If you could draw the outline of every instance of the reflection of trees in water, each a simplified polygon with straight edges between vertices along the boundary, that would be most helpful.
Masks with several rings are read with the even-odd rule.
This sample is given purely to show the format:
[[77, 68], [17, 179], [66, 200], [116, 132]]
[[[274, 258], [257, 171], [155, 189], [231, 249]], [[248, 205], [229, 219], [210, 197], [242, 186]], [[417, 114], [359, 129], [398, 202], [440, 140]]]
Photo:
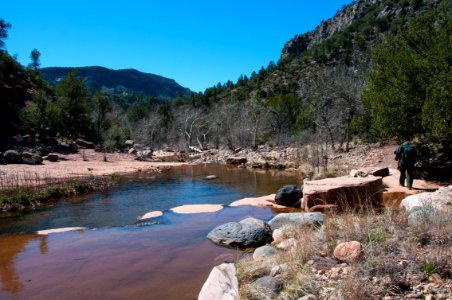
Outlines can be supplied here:
[[32, 241], [39, 240], [39, 247], [41, 254], [48, 253], [47, 236], [39, 236], [32, 234], [20, 234], [18, 235], [11, 235], [0, 237], [0, 277], [3, 286], [2, 290], [14, 293], [21, 291], [24, 287], [16, 270], [15, 267], [16, 256], [20, 253], [24, 251], [25, 247]]

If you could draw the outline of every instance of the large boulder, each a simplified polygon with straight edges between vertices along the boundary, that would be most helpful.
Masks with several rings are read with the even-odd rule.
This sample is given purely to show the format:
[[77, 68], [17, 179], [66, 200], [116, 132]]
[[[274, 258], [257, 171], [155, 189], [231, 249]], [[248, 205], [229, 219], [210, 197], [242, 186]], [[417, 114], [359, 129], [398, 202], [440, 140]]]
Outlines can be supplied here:
[[5, 163], [10, 164], [17, 164], [22, 162], [21, 156], [18, 151], [12, 150], [8, 150], [3, 154]]
[[306, 213], [281, 213], [276, 216], [270, 220], [268, 224], [269, 224], [272, 230], [278, 229], [286, 225], [305, 226], [310, 226], [317, 227], [322, 225], [324, 220], [324, 215], [319, 212], [310, 212]]
[[366, 177], [350, 177], [346, 176], [305, 182], [303, 191], [302, 208], [307, 211], [312, 207], [316, 205], [333, 204], [338, 205], [339, 211], [354, 210], [365, 210], [370, 209], [381, 210], [383, 207], [383, 191], [382, 178], [369, 175]]
[[402, 200], [401, 207], [405, 208], [407, 211], [409, 213], [422, 207], [428, 206], [438, 210], [446, 210], [452, 206], [452, 185], [446, 187], [440, 187], [437, 191], [433, 192], [429, 192], [417, 194], [409, 196]]
[[275, 202], [280, 205], [282, 205], [288, 207], [300, 207], [300, 200], [303, 196], [302, 187], [301, 187], [294, 185], [286, 185], [278, 190], [275, 196]]
[[224, 263], [220, 265], [213, 268], [206, 281], [203, 285], [201, 290], [198, 296], [198, 300], [224, 299], [225, 300], [239, 300], [240, 298], [238, 282], [236, 275], [236, 270], [234, 264], [230, 263]]
[[239, 222], [230, 222], [219, 226], [213, 229], [206, 237], [218, 245], [228, 247], [235, 247], [243, 249], [248, 248], [255, 248], [266, 244], [272, 240], [272, 231], [269, 225], [261, 220], [251, 218], [247, 218]]

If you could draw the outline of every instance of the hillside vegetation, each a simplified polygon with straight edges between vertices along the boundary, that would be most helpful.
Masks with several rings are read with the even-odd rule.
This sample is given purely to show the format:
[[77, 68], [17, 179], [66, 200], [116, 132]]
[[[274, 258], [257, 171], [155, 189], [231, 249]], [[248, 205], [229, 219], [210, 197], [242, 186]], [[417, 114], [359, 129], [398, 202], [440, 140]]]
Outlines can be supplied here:
[[[35, 79], [41, 74], [57, 87], [51, 88], [41, 80], [38, 86], [29, 85], [28, 95], [16, 100], [6, 99], [15, 106], [23, 107], [25, 98], [29, 103], [9, 123], [12, 137], [14, 129], [27, 133], [68, 138], [85, 137], [111, 148], [118, 147], [128, 138], [155, 148], [169, 147], [184, 150], [192, 146], [202, 149], [225, 147], [232, 149], [240, 147], [257, 147], [264, 144], [285, 146], [312, 143], [319, 145], [317, 151], [323, 155], [329, 151], [348, 150], [353, 140], [377, 141], [395, 137], [400, 140], [414, 139], [427, 145], [441, 144], [447, 148], [452, 138], [452, 111], [450, 67], [451, 63], [451, 9], [446, 0], [360, 0], [342, 8], [332, 19], [323, 22], [311, 32], [298, 35], [284, 45], [279, 62], [273, 62], [248, 76], [242, 75], [234, 82], [220, 83], [200, 93], [188, 93], [186, 89], [161, 92], [164, 97], [174, 97], [162, 103], [153, 91], [154, 85], [144, 81], [142, 74], [134, 70], [113, 71], [98, 67], [81, 68], [77, 72], [61, 68], [38, 70], [36, 62], [27, 68], [20, 67], [20, 73]], [[2, 51], [2, 61], [14, 61], [6, 52]], [[6, 80], [10, 71], [3, 69], [2, 79]], [[147, 73], [148, 78], [162, 78]]]

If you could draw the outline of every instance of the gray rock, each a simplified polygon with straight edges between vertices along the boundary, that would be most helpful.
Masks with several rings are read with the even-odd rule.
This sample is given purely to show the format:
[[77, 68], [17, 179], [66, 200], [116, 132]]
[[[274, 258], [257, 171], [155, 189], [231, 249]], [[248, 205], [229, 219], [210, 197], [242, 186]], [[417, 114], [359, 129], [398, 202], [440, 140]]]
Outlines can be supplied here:
[[125, 144], [125, 145], [130, 147], [134, 145], [134, 141], [132, 140], [126, 140], [124, 144]]
[[213, 268], [207, 280], [203, 285], [201, 290], [198, 296], [198, 300], [209, 300], [216, 299], [235, 300], [239, 300], [240, 298], [238, 282], [236, 275], [236, 270], [234, 264], [228, 263], [224, 263], [220, 265]]
[[238, 222], [230, 222], [219, 226], [213, 229], [206, 237], [218, 245], [228, 247], [249, 248], [255, 248], [270, 242], [272, 238], [272, 232], [270, 227], [263, 221], [252, 218], [248, 218]]
[[440, 210], [446, 210], [452, 206], [452, 185], [446, 187], [440, 187], [437, 191], [433, 192], [429, 192], [417, 194], [409, 196], [402, 200], [401, 207], [405, 208], [409, 214], [414, 211], [416, 207], [431, 207]]
[[204, 178], [207, 180], [211, 180], [219, 178], [215, 175], [209, 175]]
[[307, 213], [281, 213], [276, 216], [270, 220], [268, 224], [269, 224], [273, 231], [274, 230], [283, 227], [284, 225], [309, 226], [322, 226], [324, 218], [324, 214], [319, 212], [309, 212]]
[[275, 201], [277, 204], [289, 207], [300, 207], [300, 200], [303, 196], [302, 187], [301, 187], [294, 185], [287, 185], [282, 188], [278, 190], [275, 196]]
[[5, 163], [10, 164], [12, 164], [21, 163], [21, 158], [20, 153], [14, 150], [8, 150], [3, 154], [5, 162]]
[[283, 282], [279, 279], [275, 277], [269, 276], [264, 276], [254, 281], [251, 285], [252, 286], [250, 290], [253, 295], [256, 299], [272, 299], [276, 297], [278, 293], [282, 290], [283, 286]]
[[31, 158], [33, 155], [31, 152], [25, 151], [21, 153], [21, 157], [24, 158]]
[[44, 159], [40, 156], [36, 154], [33, 154], [31, 158], [35, 161], [35, 164], [42, 164], [43, 160]]
[[77, 146], [88, 149], [95, 149], [95, 144], [92, 142], [87, 141], [82, 139], [77, 139], [76, 142], [75, 142]]
[[408, 216], [408, 225], [413, 226], [419, 223], [430, 224], [436, 224], [438, 225], [444, 223], [445, 227], [449, 221], [449, 214], [443, 211], [432, 206], [424, 206], [420, 207], [413, 207], [412, 211]]
[[144, 160], [152, 158], [153, 151], [149, 149], [146, 150], [141, 151], [137, 151], [137, 155], [136, 159], [139, 160]]
[[274, 247], [266, 245], [264, 246], [263, 246], [256, 248], [253, 254], [253, 259], [256, 260], [264, 260], [269, 257], [273, 256], [277, 254], [277, 250]]
[[59, 155], [55, 153], [50, 153], [46, 156], [46, 160], [50, 161], [51, 162], [57, 162], [59, 159]]

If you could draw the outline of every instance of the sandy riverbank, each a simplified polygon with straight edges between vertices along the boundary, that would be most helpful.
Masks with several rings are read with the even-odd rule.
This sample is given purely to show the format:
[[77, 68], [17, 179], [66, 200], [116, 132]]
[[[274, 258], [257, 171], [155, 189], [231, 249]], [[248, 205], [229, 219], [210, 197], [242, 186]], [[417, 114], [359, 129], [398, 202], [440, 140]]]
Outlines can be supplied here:
[[185, 164], [180, 162], [152, 162], [140, 161], [134, 160], [135, 156], [122, 153], [108, 153], [106, 162], [105, 163], [103, 153], [99, 153], [92, 150], [83, 150], [83, 152], [65, 155], [59, 153], [60, 159], [58, 162], [53, 162], [45, 161], [40, 165], [32, 165], [16, 164], [0, 165], [0, 180], [4, 188], [12, 183], [30, 185], [44, 183], [50, 180], [58, 180], [68, 178], [94, 176], [104, 176], [114, 174], [124, 174], [143, 171], [160, 171], [166, 168], [181, 166]]

